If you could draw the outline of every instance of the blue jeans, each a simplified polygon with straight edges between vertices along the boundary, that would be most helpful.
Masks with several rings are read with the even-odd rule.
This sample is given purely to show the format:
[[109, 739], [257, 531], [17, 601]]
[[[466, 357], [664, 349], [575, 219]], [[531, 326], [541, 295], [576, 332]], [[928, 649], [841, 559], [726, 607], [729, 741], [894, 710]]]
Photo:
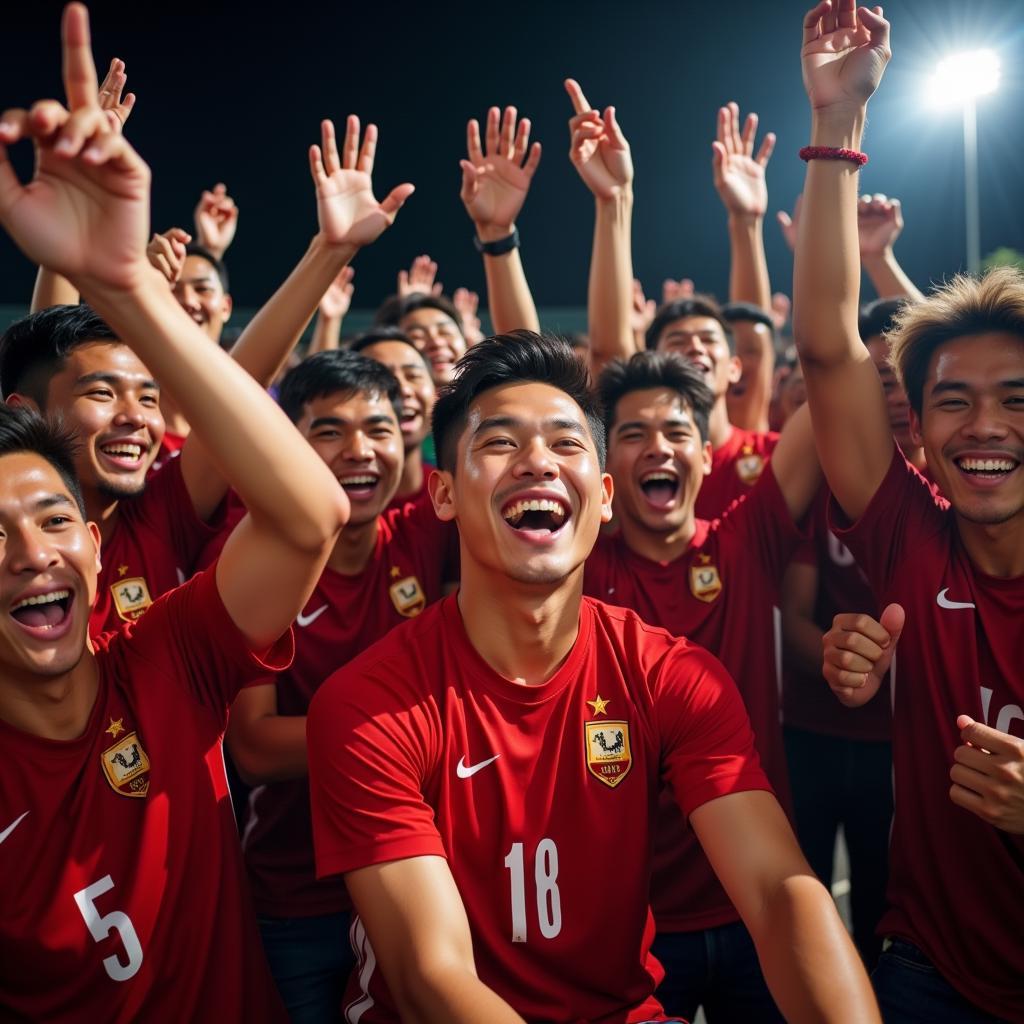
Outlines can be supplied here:
[[1001, 1019], [984, 1012], [969, 1002], [948, 983], [921, 950], [905, 940], [894, 938], [887, 940], [872, 976], [872, 980], [885, 1024], [1008, 1024]]
[[348, 933], [350, 914], [344, 913], [302, 918], [258, 918], [258, 923], [270, 970], [293, 1024], [323, 1024], [341, 1020], [341, 1005], [348, 978], [355, 964]]
[[745, 1024], [784, 1024], [784, 1019], [778, 1010], [764, 980], [753, 941], [742, 921], [694, 932], [658, 932], [651, 950], [666, 970], [666, 975], [656, 994], [668, 1015], [693, 1020], [699, 1006], [703, 1006], [709, 1024], [741, 1021]]

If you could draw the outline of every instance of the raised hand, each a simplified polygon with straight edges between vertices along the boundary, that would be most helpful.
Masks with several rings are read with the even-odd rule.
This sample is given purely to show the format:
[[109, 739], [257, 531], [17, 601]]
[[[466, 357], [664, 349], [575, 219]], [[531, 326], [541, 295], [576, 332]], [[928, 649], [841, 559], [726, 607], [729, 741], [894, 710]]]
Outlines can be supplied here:
[[797, 197], [791, 214], [781, 210], [777, 212], [776, 216], [786, 242], [791, 251], [795, 251], [801, 210], [803, 199], [802, 195]]
[[821, 0], [804, 18], [801, 56], [804, 84], [813, 109], [819, 111], [834, 107], [855, 110], [865, 105], [879, 84], [891, 54], [889, 47], [889, 23], [882, 17], [882, 7], [857, 9], [855, 0]]
[[177, 283], [182, 271], [186, 254], [185, 247], [191, 240], [192, 236], [180, 228], [173, 227], [161, 234], [154, 234], [146, 250], [149, 261], [166, 279], [172, 287]]
[[348, 115], [342, 152], [339, 157], [333, 121], [325, 120], [321, 123], [322, 146], [312, 145], [309, 152], [310, 166], [316, 192], [320, 234], [326, 244], [359, 247], [372, 243], [393, 222], [398, 211], [415, 189], [410, 183], [399, 184], [380, 202], [373, 196], [372, 175], [378, 132], [375, 124], [367, 125], [361, 148], [359, 143], [360, 125], [358, 116]]
[[125, 63], [117, 58], [113, 58], [98, 93], [98, 101], [101, 108], [106, 111], [111, 127], [116, 131], [123, 131], [123, 127], [136, 103], [136, 96], [133, 92], [122, 95], [126, 82]]
[[529, 144], [530, 120], [524, 117], [516, 124], [517, 114], [516, 107], [506, 107], [503, 116], [497, 107], [489, 108], [486, 120], [484, 148], [481, 147], [480, 125], [475, 118], [467, 123], [467, 158], [459, 161], [463, 174], [460, 196], [481, 240], [490, 241], [511, 235], [541, 157], [541, 143]]
[[222, 183], [217, 183], [212, 190], [203, 190], [194, 212], [194, 221], [199, 243], [220, 260], [233, 241], [237, 227], [239, 211], [234, 201], [227, 193], [226, 186]]
[[575, 113], [569, 122], [571, 140], [569, 157], [584, 182], [597, 198], [612, 199], [624, 192], [632, 190], [633, 170], [630, 148], [616, 119], [615, 108], [609, 105], [602, 114], [590, 106], [579, 85], [574, 79], [566, 79], [565, 88], [573, 104]]
[[902, 607], [891, 603], [883, 612], [879, 621], [866, 614], [841, 613], [835, 616], [832, 628], [823, 635], [823, 675], [839, 701], [849, 707], [858, 707], [868, 702], [878, 691], [881, 681], [889, 667], [905, 622], [905, 613]]
[[692, 298], [695, 293], [695, 286], [693, 281], [688, 278], [676, 279], [664, 279], [662, 286], [662, 304]]
[[739, 126], [739, 106], [731, 102], [718, 110], [717, 139], [712, 144], [712, 165], [715, 188], [731, 216], [750, 217], [763, 217], [767, 209], [768, 196], [765, 175], [766, 168], [776, 142], [775, 133], [766, 134], [755, 157], [754, 150], [758, 121], [757, 113], [749, 113], [741, 134]]
[[319, 313], [328, 320], [340, 320], [349, 312], [354, 291], [354, 269], [347, 265], [338, 275], [325, 292], [319, 303]]
[[772, 294], [770, 314], [775, 327], [778, 332], [782, 332], [789, 321], [792, 306], [791, 299], [784, 293], [780, 292], [776, 292]]
[[[94, 288], [131, 289], [152, 272], [145, 253], [149, 230], [150, 171], [99, 105], [96, 69], [92, 57], [87, 10], [78, 2], [65, 8], [62, 24], [63, 72], [67, 109], [51, 99], [37, 102], [30, 111], [10, 109], [0, 117], [0, 222], [30, 260], [70, 279], [86, 296]], [[22, 140], [34, 141], [37, 160], [32, 180], [25, 186], [18, 180], [5, 148]]]
[[415, 293], [437, 296], [443, 293], [443, 286], [440, 282], [436, 282], [437, 264], [427, 254], [422, 254], [414, 259], [409, 271], [399, 270], [397, 284], [397, 294], [402, 297]]
[[652, 299], [646, 299], [641, 281], [634, 278], [632, 295], [633, 299], [631, 313], [631, 323], [632, 329], [639, 343], [646, 333], [648, 328], [655, 318], [658, 304]]
[[460, 286], [455, 291], [452, 297], [453, 303], [458, 311], [462, 321], [463, 335], [469, 347], [483, 340], [482, 324], [478, 314], [479, 302], [479, 295], [475, 292]]
[[892, 249], [904, 226], [900, 201], [880, 194], [862, 196], [858, 203], [858, 238], [861, 258], [881, 255]]
[[968, 715], [960, 715], [956, 720], [963, 744], [954, 751], [954, 764], [950, 772], [952, 783], [949, 794], [952, 802], [970, 811], [986, 822], [1011, 834], [1024, 835], [1024, 740], [977, 722]]

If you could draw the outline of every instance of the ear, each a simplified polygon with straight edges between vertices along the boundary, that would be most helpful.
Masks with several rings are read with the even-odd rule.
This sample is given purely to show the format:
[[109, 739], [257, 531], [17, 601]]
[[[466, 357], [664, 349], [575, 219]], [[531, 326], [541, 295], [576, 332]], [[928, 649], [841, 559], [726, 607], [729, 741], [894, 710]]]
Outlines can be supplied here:
[[233, 300], [231, 294], [224, 294], [222, 301], [222, 310], [224, 321], [227, 322], [232, 314], [233, 308]]
[[93, 541], [95, 549], [95, 566], [97, 574], [102, 570], [101, 551], [101, 536], [99, 527], [95, 522], [89, 521], [86, 524]]
[[42, 411], [35, 400], [28, 396], [20, 393], [15, 392], [9, 395], [6, 400], [6, 404], [13, 408], [27, 408], [42, 413]]
[[738, 356], [733, 355], [729, 357], [728, 380], [730, 384], [738, 382], [742, 376], [742, 364]]
[[915, 446], [922, 447], [924, 443], [921, 419], [913, 408], [911, 407], [909, 411], [909, 430], [910, 436]]
[[431, 471], [427, 484], [428, 489], [437, 517], [444, 522], [456, 521], [457, 515], [453, 484], [453, 474], [447, 471], [435, 469]]
[[705, 441], [702, 450], [703, 476], [709, 476], [712, 470], [713, 458], [713, 449], [710, 441]]
[[612, 504], [614, 488], [613, 479], [610, 473], [602, 473], [601, 477], [602, 489], [601, 512], [601, 522], [604, 524], [611, 522], [613, 515]]

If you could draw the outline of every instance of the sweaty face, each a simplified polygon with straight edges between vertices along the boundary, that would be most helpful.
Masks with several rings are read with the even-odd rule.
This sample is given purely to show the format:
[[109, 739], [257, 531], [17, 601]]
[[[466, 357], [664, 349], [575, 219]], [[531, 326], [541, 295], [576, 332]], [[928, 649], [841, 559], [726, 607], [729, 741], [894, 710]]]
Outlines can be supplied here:
[[350, 523], [358, 526], [372, 521], [384, 511], [397, 490], [404, 462], [402, 437], [394, 409], [386, 396], [375, 396], [359, 392], [345, 395], [335, 394], [315, 399], [307, 404], [302, 417], [295, 425], [330, 468], [348, 496], [351, 508]]
[[382, 341], [362, 349], [360, 354], [384, 364], [394, 373], [401, 386], [402, 403], [400, 425], [404, 445], [406, 452], [414, 450], [422, 444], [430, 430], [430, 417], [436, 397], [436, 392], [427, 364], [418, 351], [401, 341]]
[[962, 337], [939, 346], [930, 361], [922, 395], [922, 416], [910, 415], [913, 441], [924, 446], [928, 465], [944, 494], [963, 518], [981, 524], [999, 524], [1021, 515], [1024, 505], [1024, 376], [1024, 339], [1001, 331]]
[[0, 679], [37, 675], [49, 678], [70, 671], [82, 657], [99, 566], [98, 532], [84, 521], [75, 502], [57, 471], [39, 455], [18, 452], [0, 458]]
[[148, 370], [128, 347], [118, 343], [94, 342], [73, 349], [63, 369], [50, 380], [47, 396], [47, 411], [60, 413], [78, 435], [81, 447], [76, 457], [76, 471], [84, 492], [97, 492], [104, 497], [117, 499], [134, 496], [144, 490], [146, 474], [157, 454], [165, 427], [159, 404], [159, 389]]
[[740, 380], [741, 368], [738, 358], [730, 354], [728, 340], [722, 327], [714, 318], [702, 316], [688, 316], [670, 323], [662, 330], [657, 342], [657, 351], [675, 353], [697, 367], [704, 375], [706, 381], [716, 399], [725, 395], [730, 385]]
[[910, 405], [905, 391], [901, 386], [888, 363], [889, 345], [882, 335], [875, 335], [868, 339], [865, 344], [878, 371], [885, 395], [891, 430], [895, 439], [905, 453], [916, 447], [910, 432]]
[[214, 343], [219, 343], [223, 328], [230, 316], [232, 308], [232, 298], [225, 294], [216, 270], [209, 261], [197, 255], [189, 255], [185, 259], [181, 276], [174, 286], [173, 291], [178, 302]]
[[448, 382], [452, 376], [455, 363], [466, 352], [466, 343], [458, 324], [440, 309], [422, 308], [408, 313], [398, 325], [410, 338], [429, 364], [434, 383], [438, 385]]
[[703, 442], [686, 402], [679, 394], [667, 388], [650, 388], [627, 393], [616, 403], [615, 420], [609, 438], [609, 468], [615, 484], [615, 508], [625, 530], [631, 525], [657, 533], [673, 532], [689, 520], [701, 483], [711, 466], [711, 444]]
[[610, 520], [611, 478], [600, 470], [597, 450], [582, 410], [567, 394], [545, 383], [506, 384], [480, 394], [470, 407], [467, 425], [458, 442], [455, 473], [442, 472], [431, 477], [432, 493], [439, 518], [458, 520], [464, 573], [475, 566], [522, 583], [556, 585], [580, 567], [594, 546], [601, 522]]

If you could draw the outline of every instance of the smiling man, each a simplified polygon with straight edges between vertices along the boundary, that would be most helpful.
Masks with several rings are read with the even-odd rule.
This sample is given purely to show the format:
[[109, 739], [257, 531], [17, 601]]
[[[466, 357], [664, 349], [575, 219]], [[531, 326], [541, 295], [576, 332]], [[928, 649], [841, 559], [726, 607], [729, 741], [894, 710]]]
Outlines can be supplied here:
[[612, 482], [602, 469], [605, 433], [582, 365], [565, 343], [522, 332], [486, 340], [469, 351], [435, 408], [434, 428], [440, 466], [429, 485], [438, 516], [459, 524], [462, 588], [370, 648], [325, 683], [312, 701], [307, 729], [318, 874], [343, 874], [358, 915], [351, 930], [360, 960], [345, 1001], [350, 1020], [460, 1022], [667, 1020], [652, 993], [662, 971], [650, 954], [649, 853], [658, 789], [665, 778], [755, 937], [771, 985], [790, 1020], [877, 1019], [867, 981], [824, 888], [811, 876], [759, 764], [749, 724], [734, 684], [715, 658], [624, 611], [582, 597], [583, 565], [610, 513]]

